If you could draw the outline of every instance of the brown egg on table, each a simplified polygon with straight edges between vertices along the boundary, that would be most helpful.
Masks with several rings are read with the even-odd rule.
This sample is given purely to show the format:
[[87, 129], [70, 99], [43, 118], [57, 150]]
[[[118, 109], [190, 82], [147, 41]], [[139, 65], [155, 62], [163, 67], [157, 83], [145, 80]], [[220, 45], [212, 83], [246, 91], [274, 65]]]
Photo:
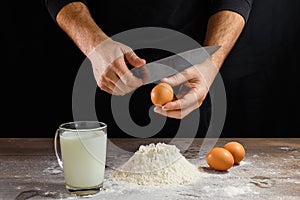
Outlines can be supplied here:
[[241, 144], [237, 142], [231, 142], [227, 143], [224, 147], [226, 149], [233, 155], [235, 165], [236, 164], [238, 164], [244, 159], [245, 155], [245, 150], [242, 144]]
[[151, 94], [151, 100], [154, 105], [161, 106], [167, 103], [172, 101], [174, 96], [174, 93], [172, 88], [169, 84], [165, 83], [159, 83], [152, 89]]
[[206, 160], [209, 166], [214, 169], [220, 171], [225, 171], [229, 169], [233, 166], [234, 162], [234, 159], [231, 153], [227, 150], [223, 148], [217, 147], [215, 147], [208, 152], [206, 156]]

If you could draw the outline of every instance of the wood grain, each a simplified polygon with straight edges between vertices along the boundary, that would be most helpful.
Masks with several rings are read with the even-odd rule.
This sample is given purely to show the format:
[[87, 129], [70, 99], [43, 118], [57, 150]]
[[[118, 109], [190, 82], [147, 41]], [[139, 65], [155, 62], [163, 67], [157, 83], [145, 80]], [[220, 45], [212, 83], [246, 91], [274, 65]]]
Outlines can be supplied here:
[[[140, 192], [142, 189], [144, 199], [188, 199], [211, 198], [213, 194], [216, 200], [231, 197], [235, 199], [251, 199], [255, 198], [268, 199], [299, 199], [300, 195], [300, 138], [222, 138], [218, 140], [216, 146], [222, 146], [229, 141], [238, 141], [243, 144], [246, 150], [246, 155], [244, 163], [239, 166], [235, 166], [228, 173], [224, 174], [212, 170], [206, 165], [204, 156], [199, 155], [199, 151], [203, 143], [203, 139], [198, 138], [193, 140], [187, 149], [180, 149], [182, 154], [188, 159], [199, 164], [199, 168], [202, 172], [205, 178], [196, 185], [181, 187], [181, 190], [177, 189], [167, 189], [163, 191], [150, 192], [142, 188], [137, 189], [131, 188], [124, 189], [122, 195], [112, 189], [116, 187], [117, 182], [113, 185], [107, 185], [107, 191], [99, 195], [94, 199], [139, 199]], [[64, 179], [62, 171], [57, 164], [53, 148], [53, 139], [49, 138], [0, 138], [0, 199], [62, 199], [72, 197], [66, 191], [64, 185]], [[168, 143], [173, 139], [163, 138], [151, 138], [147, 139], [110, 139], [111, 143], [128, 152], [128, 154], [121, 154], [108, 147], [106, 178], [108, 178], [109, 173], [115, 165], [115, 167], [125, 162], [130, 157], [130, 153], [135, 152], [141, 144], [146, 144], [160, 142]], [[188, 144], [191, 140], [183, 138], [176, 141], [182, 144]], [[239, 186], [245, 190], [232, 190], [230, 194], [226, 189], [238, 188]]]

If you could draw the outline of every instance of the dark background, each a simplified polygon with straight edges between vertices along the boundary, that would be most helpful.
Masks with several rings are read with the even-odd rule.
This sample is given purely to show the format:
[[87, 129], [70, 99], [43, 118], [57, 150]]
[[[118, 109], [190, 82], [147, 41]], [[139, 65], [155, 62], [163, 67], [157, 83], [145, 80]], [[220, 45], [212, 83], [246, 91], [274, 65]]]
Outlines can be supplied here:
[[[51, 18], [42, 1], [17, 1], [6, 4], [7, 9], [3, 9], [2, 26], [1, 30], [4, 34], [3, 42], [5, 45], [3, 57], [4, 62], [1, 66], [1, 126], [0, 131], [1, 137], [52, 137], [59, 124], [72, 120], [72, 90], [77, 71], [85, 57], [81, 53], [73, 43]], [[271, 85], [269, 100], [269, 108], [262, 112], [267, 121], [272, 119], [266, 133], [261, 133], [260, 137], [298, 137], [300, 132], [299, 107], [299, 65], [300, 25], [299, 21], [300, 17], [300, 0], [264, 0], [257, 3], [251, 14], [245, 33], [249, 45], [253, 47], [249, 54], [262, 54], [263, 63], [270, 69]], [[117, 137], [126, 137], [126, 134], [114, 132], [110, 136]], [[253, 137], [249, 134], [240, 134], [240, 137]]]

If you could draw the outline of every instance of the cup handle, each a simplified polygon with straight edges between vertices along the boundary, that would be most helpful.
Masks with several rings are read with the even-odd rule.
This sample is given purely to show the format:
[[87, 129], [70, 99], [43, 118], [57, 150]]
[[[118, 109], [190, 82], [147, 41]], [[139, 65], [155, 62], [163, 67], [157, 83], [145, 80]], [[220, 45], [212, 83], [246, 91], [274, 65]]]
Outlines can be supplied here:
[[58, 163], [61, 168], [63, 168], [62, 160], [61, 159], [58, 154], [57, 148], [58, 144], [57, 146], [58, 131], [60, 130], [57, 129], [55, 134], [54, 143], [54, 147], [55, 153]]

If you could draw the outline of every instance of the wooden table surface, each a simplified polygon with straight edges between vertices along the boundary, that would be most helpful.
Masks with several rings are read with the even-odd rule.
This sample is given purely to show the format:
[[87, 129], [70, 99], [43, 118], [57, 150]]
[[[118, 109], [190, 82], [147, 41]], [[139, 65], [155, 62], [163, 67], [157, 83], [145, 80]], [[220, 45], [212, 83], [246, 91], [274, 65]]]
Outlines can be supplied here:
[[[117, 151], [113, 150], [108, 146], [107, 164], [105, 177], [104, 190], [99, 193], [90, 199], [137, 199], [150, 200], [157, 199], [223, 199], [227, 198], [240, 199], [300, 199], [300, 138], [220, 138], [215, 146], [222, 146], [229, 141], [238, 141], [242, 143], [246, 150], [246, 156], [243, 162], [239, 165], [232, 168], [226, 173], [217, 172], [209, 169], [205, 161], [205, 155], [199, 155], [199, 150], [204, 139], [195, 139], [188, 149], [184, 150], [181, 149], [181, 153], [191, 162], [198, 165], [202, 176], [198, 182], [180, 186], [153, 187], [141, 186], [130, 184], [119, 183], [109, 180], [109, 175], [112, 169], [127, 161], [130, 156], [136, 151], [141, 144], [146, 144], [160, 142], [168, 143], [171, 139], [163, 138], [149, 139], [110, 139], [110, 142], [120, 148], [127, 151], [128, 153], [121, 154]], [[68, 194], [65, 189], [63, 173], [58, 165], [54, 154], [53, 145], [53, 139], [31, 138], [0, 138], [0, 199], [8, 200], [13, 199], [21, 200], [26, 199], [81, 199]], [[180, 142], [187, 143], [187, 139], [179, 139]]]

